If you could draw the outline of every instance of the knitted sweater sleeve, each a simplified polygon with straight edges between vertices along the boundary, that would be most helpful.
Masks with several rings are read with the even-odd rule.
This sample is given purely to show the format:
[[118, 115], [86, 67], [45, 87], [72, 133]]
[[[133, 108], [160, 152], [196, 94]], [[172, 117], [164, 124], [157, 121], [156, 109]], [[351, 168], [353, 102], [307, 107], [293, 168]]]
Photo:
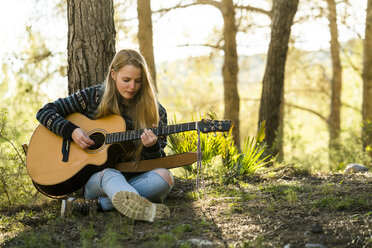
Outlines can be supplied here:
[[[142, 151], [142, 155], [143, 159], [150, 159], [167, 156], [166, 155], [165, 151], [164, 153], [164, 148], [166, 147], [167, 143], [167, 137], [168, 136], [164, 135], [158, 137], [158, 141], [154, 146], [148, 147], [143, 147]], [[159, 103], [159, 112], [160, 120], [158, 126], [165, 125], [167, 125], [167, 113], [164, 107]]]
[[37, 112], [36, 117], [39, 122], [54, 133], [63, 137], [63, 138], [70, 139], [72, 133], [78, 126], [68, 120], [65, 119], [66, 116], [73, 113], [81, 113], [86, 115], [89, 110], [98, 106], [98, 98], [97, 96], [99, 88], [99, 85], [96, 85], [76, 92], [72, 94], [65, 98], [60, 98], [53, 102], [48, 103], [45, 105]]

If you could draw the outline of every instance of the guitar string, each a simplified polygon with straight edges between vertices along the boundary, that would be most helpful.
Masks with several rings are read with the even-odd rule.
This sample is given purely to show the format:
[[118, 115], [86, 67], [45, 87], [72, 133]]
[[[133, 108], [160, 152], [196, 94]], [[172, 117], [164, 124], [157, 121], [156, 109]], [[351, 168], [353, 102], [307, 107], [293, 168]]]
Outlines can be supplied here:
[[[115, 133], [108, 134], [115, 137], [115, 134], [122, 137], [123, 133], [126, 137], [129, 132], [132, 133], [128, 136], [135, 136], [134, 139], [137, 139], [137, 136], [139, 136], [143, 133], [143, 129], [140, 130], [132, 131], [119, 132]], [[171, 134], [171, 128], [175, 129], [174, 130], [174, 132], [178, 132], [183, 131], [181, 126], [180, 125], [184, 125], [182, 124], [181, 124], [178, 126], [176, 125], [175, 127], [171, 126], [172, 127], [167, 126], [168, 132], [156, 134], [158, 135]], [[102, 141], [106, 139], [107, 135], [106, 136], [101, 133], [94, 133], [90, 135], [90, 137], [94, 137], [97, 141]], [[219, 127], [216, 126], [217, 130], [214, 130], [214, 127], [210, 127], [209, 130], [216, 131], [218, 131]], [[181, 127], [180, 130], [177, 130], [177, 126], [178, 127]], [[159, 131], [156, 129], [151, 129], [154, 130], [155, 130], [155, 132]], [[190, 130], [184, 130], [187, 131], [191, 131], [192, 129], [191, 130], [188, 128]], [[105, 137], [102, 137], [103, 136]]]
[[[142, 129], [138, 130], [132, 130], [123, 132], [113, 133], [105, 135], [101, 133], [94, 133], [89, 136], [96, 143], [89, 148], [96, 149], [106, 143], [110, 144], [118, 142], [140, 139], [140, 135], [145, 131]], [[200, 139], [200, 129], [197, 122], [193, 122], [191, 123], [186, 123], [169, 126], [162, 127], [150, 128], [152, 130], [158, 135], [162, 135], [171, 134], [171, 128], [176, 133], [180, 132], [187, 125], [186, 131], [191, 131], [189, 124], [194, 124], [196, 129], [198, 130], [198, 135]], [[215, 125], [216, 123], [209, 123], [209, 130], [215, 131], [219, 131], [222, 127], [222, 123], [220, 120], [218, 123], [220, 125]], [[204, 179], [202, 174], [202, 176], [204, 191], [205, 192]], [[107, 135], [111, 136], [109, 140], [107, 139]], [[160, 133], [159, 131], [164, 131]], [[128, 135], [129, 133], [129, 137], [127, 137]], [[123, 138], [124, 135], [124, 140]], [[201, 163], [200, 166], [201, 168]]]

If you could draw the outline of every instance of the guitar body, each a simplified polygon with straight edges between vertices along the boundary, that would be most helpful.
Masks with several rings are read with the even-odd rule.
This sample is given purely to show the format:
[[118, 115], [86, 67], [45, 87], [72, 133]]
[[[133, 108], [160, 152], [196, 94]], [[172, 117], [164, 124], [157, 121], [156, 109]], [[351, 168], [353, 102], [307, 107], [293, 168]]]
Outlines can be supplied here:
[[72, 141], [70, 142], [70, 146], [68, 154], [68, 160], [64, 163], [62, 151], [63, 138], [55, 134], [42, 125], [38, 126], [32, 135], [27, 153], [26, 164], [28, 172], [36, 188], [41, 192], [48, 196], [58, 198], [73, 192], [84, 186], [91, 175], [108, 167], [114, 167], [116, 158], [122, 151], [119, 145], [112, 144], [105, 144], [104, 139], [108, 133], [123, 132], [126, 127], [124, 119], [118, 115], [112, 115], [96, 120], [92, 120], [81, 114], [75, 113], [66, 118], [86, 131], [89, 136], [95, 135], [99, 137], [102, 143], [96, 142], [94, 146], [83, 150]]

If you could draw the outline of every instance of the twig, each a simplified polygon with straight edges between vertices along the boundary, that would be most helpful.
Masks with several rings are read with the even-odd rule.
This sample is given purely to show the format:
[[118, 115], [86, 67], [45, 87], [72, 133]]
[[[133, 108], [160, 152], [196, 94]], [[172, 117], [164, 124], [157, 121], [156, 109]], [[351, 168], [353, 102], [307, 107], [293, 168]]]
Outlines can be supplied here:
[[4, 172], [3, 174], [3, 170], [2, 168], [2, 173], [0, 174], [0, 178], [3, 184], [5, 194], [6, 194], [9, 204], [10, 207], [12, 205], [9, 194], [8, 194], [6, 181], [4, 177], [3, 176]]
[[239, 200], [243, 198], [241, 197], [227, 197], [217, 198], [213, 198], [209, 197], [207, 200], [207, 202], [211, 201], [212, 200], [218, 201], [231, 200]]
[[13, 143], [13, 142], [9, 140], [9, 139], [5, 137], [0, 133], [0, 138], [4, 139], [6, 141], [11, 144], [11, 145], [16, 152], [21, 161], [24, 166], [25, 166], [25, 162], [22, 157], [20, 153]]

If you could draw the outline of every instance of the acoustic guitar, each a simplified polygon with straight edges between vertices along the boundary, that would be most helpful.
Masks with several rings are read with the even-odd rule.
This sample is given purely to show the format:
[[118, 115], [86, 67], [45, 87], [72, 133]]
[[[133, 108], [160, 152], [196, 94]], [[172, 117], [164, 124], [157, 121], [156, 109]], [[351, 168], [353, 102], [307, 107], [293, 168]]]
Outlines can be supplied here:
[[[31, 138], [27, 152], [26, 163], [28, 173], [37, 189], [42, 193], [50, 197], [59, 198], [75, 191], [84, 186], [90, 176], [97, 172], [109, 167], [114, 167], [118, 156], [123, 153], [122, 148], [117, 144], [124, 141], [130, 141], [140, 139], [143, 129], [126, 131], [126, 126], [125, 121], [120, 115], [110, 115], [100, 119], [92, 120], [79, 113], [74, 113], [65, 118], [77, 125], [86, 131], [95, 144], [85, 149], [82, 149], [72, 141], [65, 140], [60, 136], [55, 134], [41, 124], [36, 128]], [[170, 125], [161, 126], [150, 129], [158, 136], [165, 135], [195, 130], [199, 130], [204, 133], [211, 132], [224, 132], [229, 130], [231, 126], [231, 121], [201, 120], [202, 121]]]

